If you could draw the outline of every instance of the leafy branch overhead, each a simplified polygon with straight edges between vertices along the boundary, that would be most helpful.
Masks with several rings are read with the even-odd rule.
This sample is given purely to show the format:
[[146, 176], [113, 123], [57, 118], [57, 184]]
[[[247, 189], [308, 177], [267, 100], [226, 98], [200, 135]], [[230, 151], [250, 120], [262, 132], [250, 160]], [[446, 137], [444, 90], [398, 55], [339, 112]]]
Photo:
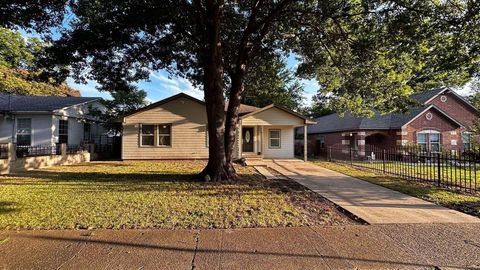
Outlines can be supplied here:
[[[212, 180], [231, 179], [235, 174], [231, 162], [239, 105], [245, 91], [250, 73], [266, 61], [293, 53], [301, 59], [298, 74], [306, 78], [317, 78], [323, 92], [328, 94], [335, 108], [369, 115], [374, 109], [387, 112], [404, 110], [409, 104], [409, 94], [437, 85], [461, 85], [479, 72], [480, 24], [480, 1], [454, 0], [446, 1], [388, 0], [335, 0], [331, 1], [259, 0], [231, 1], [224, 0], [138, 1], [74, 0], [43, 0], [30, 3], [14, 0], [0, 5], [0, 25], [27, 27], [48, 34], [52, 27], [60, 28], [60, 38], [53, 40], [43, 62], [43, 67], [48, 67], [52, 74], [60, 77], [69, 75], [61, 66], [71, 65], [75, 77], [80, 81], [95, 79], [107, 90], [126, 89], [132, 82], [147, 79], [151, 70], [166, 69], [204, 88], [207, 112], [209, 136], [209, 163], [201, 175], [208, 175]], [[229, 99], [228, 110], [224, 111], [226, 91]]]

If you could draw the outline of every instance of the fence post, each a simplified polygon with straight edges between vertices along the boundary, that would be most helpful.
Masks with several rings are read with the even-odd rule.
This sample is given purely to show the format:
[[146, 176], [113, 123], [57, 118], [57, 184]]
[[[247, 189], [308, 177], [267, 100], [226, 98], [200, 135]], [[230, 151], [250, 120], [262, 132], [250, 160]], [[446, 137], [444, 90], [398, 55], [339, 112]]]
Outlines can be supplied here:
[[61, 153], [62, 158], [66, 157], [67, 153], [67, 145], [64, 143], [63, 143], [60, 145]]
[[352, 166], [353, 164], [353, 154], [352, 147], [349, 148], [350, 162]]
[[439, 153], [437, 153], [437, 177], [438, 179], [437, 186], [440, 186], [441, 182], [441, 162], [440, 157], [441, 159], [441, 154]]
[[382, 152], [383, 152], [382, 158], [383, 166], [383, 173], [387, 172], [386, 171], [386, 151], [384, 148]]
[[8, 143], [8, 160], [11, 161], [15, 161], [16, 159], [16, 144], [12, 143]]

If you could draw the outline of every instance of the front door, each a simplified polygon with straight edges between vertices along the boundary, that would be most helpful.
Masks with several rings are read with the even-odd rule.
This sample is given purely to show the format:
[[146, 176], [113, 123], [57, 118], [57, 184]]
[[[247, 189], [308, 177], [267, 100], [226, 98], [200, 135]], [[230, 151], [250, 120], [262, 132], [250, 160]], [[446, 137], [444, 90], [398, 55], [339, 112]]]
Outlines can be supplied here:
[[242, 151], [245, 152], [252, 152], [254, 151], [253, 136], [253, 131], [254, 129], [250, 127], [251, 128], [245, 128], [245, 126], [242, 130]]

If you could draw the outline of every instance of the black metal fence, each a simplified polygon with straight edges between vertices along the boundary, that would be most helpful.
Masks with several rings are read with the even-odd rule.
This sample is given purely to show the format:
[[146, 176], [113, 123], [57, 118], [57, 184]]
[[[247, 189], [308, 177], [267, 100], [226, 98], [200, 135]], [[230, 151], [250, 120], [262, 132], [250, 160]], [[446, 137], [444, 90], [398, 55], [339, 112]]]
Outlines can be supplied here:
[[17, 158], [28, 157], [36, 156], [53, 155], [60, 155], [61, 153], [61, 147], [58, 143], [58, 145], [45, 145], [25, 146], [21, 146], [17, 145], [16, 148], [16, 154]]
[[472, 151], [460, 153], [448, 151], [440, 152], [430, 152], [424, 151], [416, 146], [387, 149], [369, 145], [365, 145], [364, 149], [354, 149], [346, 147], [331, 147], [323, 148], [320, 152], [322, 156], [331, 161], [338, 161], [348, 163], [353, 166], [387, 174], [398, 176], [404, 179], [419, 181], [441, 187], [473, 193], [480, 192], [480, 183], [478, 179], [480, 175], [480, 151]]
[[85, 145], [67, 145], [66, 148], [66, 153], [69, 154], [75, 154], [88, 151], [88, 147]]
[[9, 151], [8, 144], [0, 144], [0, 159], [8, 159], [9, 153]]

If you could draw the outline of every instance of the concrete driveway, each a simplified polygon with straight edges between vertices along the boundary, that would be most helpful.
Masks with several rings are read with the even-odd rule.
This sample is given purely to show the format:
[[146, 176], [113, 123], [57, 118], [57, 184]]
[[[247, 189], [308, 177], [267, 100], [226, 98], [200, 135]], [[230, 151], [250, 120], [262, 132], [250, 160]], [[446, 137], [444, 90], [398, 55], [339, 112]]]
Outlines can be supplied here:
[[480, 219], [457, 211], [453, 210], [392, 190], [333, 171], [318, 166], [311, 163], [298, 160], [264, 160], [264, 164], [276, 170], [286, 176], [293, 179], [323, 196], [338, 205], [371, 224], [428, 223], [480, 223]]

